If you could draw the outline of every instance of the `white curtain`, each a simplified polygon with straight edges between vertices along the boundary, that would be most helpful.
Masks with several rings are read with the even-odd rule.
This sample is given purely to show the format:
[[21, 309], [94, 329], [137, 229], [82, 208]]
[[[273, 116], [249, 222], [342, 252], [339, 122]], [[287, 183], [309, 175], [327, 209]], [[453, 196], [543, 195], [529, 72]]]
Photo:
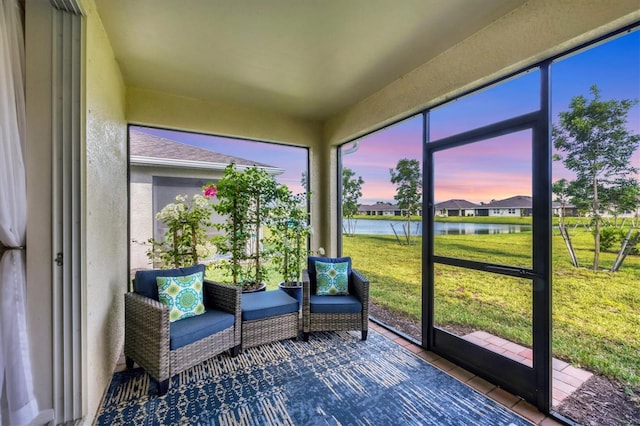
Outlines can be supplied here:
[[4, 406], [8, 408], [7, 418], [0, 418], [0, 425], [27, 425], [38, 415], [38, 406], [34, 395], [26, 321], [25, 245], [26, 223], [26, 188], [23, 149], [25, 130], [24, 77], [24, 40], [20, 8], [17, 0], [0, 0], [0, 242], [6, 249], [0, 261], [0, 362], [0, 397]]

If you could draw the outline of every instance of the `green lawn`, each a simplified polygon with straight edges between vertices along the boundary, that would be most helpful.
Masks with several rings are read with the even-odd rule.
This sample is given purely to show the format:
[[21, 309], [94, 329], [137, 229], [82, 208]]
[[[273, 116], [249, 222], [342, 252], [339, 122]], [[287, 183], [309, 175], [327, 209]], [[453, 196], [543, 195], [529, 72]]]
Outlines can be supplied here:
[[[564, 359], [575, 365], [595, 371], [633, 386], [640, 386], [640, 256], [629, 256], [619, 272], [594, 271], [584, 268], [573, 268], [561, 237], [553, 235], [553, 344], [554, 356]], [[453, 324], [484, 330], [523, 344], [531, 345], [531, 286], [528, 281], [486, 273], [439, 265], [436, 269], [436, 306], [434, 314], [438, 324]], [[413, 246], [399, 246], [394, 236], [355, 236], [343, 238], [343, 254], [352, 256], [355, 267], [364, 273], [371, 281], [371, 296], [375, 303], [395, 313], [417, 321], [421, 319], [421, 242]], [[467, 258], [509, 265], [530, 265], [531, 233], [515, 234], [442, 236], [436, 237], [435, 247], [438, 254]], [[587, 266], [591, 264], [593, 253], [593, 236], [583, 228], [573, 230], [573, 241], [580, 264]], [[615, 253], [602, 253], [601, 268], [610, 268], [615, 258]]]

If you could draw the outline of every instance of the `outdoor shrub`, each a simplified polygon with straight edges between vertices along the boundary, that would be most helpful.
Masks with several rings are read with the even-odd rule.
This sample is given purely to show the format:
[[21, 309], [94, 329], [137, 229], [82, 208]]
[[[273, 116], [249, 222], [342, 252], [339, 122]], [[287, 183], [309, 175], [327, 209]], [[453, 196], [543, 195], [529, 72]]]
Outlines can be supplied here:
[[603, 251], [612, 251], [614, 244], [621, 242], [624, 238], [624, 231], [613, 227], [602, 227], [600, 231], [600, 249]]

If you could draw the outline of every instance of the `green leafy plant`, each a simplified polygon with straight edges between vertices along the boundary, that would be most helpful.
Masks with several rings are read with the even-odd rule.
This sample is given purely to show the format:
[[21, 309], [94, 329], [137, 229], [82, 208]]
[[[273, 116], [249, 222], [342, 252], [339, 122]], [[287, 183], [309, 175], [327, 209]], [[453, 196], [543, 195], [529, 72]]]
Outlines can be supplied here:
[[162, 222], [167, 228], [162, 241], [158, 241], [152, 238], [147, 241], [152, 246], [147, 252], [148, 257], [154, 264], [158, 264], [164, 268], [181, 267], [195, 264], [215, 254], [215, 248], [208, 234], [208, 230], [211, 226], [211, 207], [208, 198], [215, 195], [215, 185], [206, 190], [204, 194], [197, 194], [190, 198], [186, 195], [178, 195], [173, 203], [168, 204], [156, 215], [156, 219]]
[[355, 234], [355, 230], [357, 219], [354, 218], [358, 211], [358, 201], [362, 196], [362, 186], [365, 182], [361, 176], [356, 177], [356, 173], [352, 170], [348, 168], [342, 168], [342, 189], [341, 193], [342, 201], [342, 214], [346, 222], [343, 228], [346, 236], [352, 236]]
[[[609, 226], [605, 226], [600, 229], [600, 247], [602, 251], [609, 251], [613, 248], [614, 244], [621, 242], [624, 237], [624, 231], [620, 229]], [[595, 229], [593, 229], [591, 234], [595, 234]]]
[[230, 259], [221, 263], [231, 277], [233, 285], [242, 285], [245, 289], [257, 288], [261, 285], [266, 274], [265, 262], [269, 254], [263, 249], [262, 238], [263, 226], [267, 224], [276, 198], [277, 184], [274, 177], [268, 174], [265, 170], [254, 166], [244, 170], [238, 170], [232, 162], [226, 167], [223, 177], [217, 182], [217, 195], [218, 203], [213, 205], [213, 209], [225, 218], [223, 222], [215, 225], [217, 229], [223, 231], [224, 235], [216, 238], [215, 242], [219, 252], [230, 254]]
[[271, 234], [268, 241], [273, 248], [273, 261], [279, 274], [282, 278], [285, 286], [297, 286], [301, 279], [301, 273], [308, 255], [307, 244], [308, 237], [311, 233], [311, 229], [308, 223], [307, 211], [305, 203], [307, 198], [305, 194], [298, 194], [294, 195], [290, 189], [283, 184], [277, 187], [276, 201], [270, 223]]
[[396, 194], [393, 198], [398, 202], [398, 206], [401, 210], [403, 215], [406, 219], [406, 227], [404, 231], [405, 237], [405, 243], [408, 245], [412, 244], [411, 237], [411, 218], [418, 213], [421, 206], [422, 198], [422, 181], [419, 161], [415, 159], [404, 159], [399, 160], [395, 169], [389, 169], [392, 183], [396, 185]]

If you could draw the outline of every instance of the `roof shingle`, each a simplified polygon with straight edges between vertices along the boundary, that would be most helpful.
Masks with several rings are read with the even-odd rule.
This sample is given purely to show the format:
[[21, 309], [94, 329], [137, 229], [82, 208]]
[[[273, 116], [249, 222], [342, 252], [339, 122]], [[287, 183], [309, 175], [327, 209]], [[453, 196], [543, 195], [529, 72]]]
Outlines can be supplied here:
[[228, 164], [233, 163], [244, 166], [272, 167], [272, 166], [238, 157], [223, 154], [175, 141], [145, 133], [131, 128], [130, 133], [130, 155], [153, 158], [206, 162], [218, 164]]

